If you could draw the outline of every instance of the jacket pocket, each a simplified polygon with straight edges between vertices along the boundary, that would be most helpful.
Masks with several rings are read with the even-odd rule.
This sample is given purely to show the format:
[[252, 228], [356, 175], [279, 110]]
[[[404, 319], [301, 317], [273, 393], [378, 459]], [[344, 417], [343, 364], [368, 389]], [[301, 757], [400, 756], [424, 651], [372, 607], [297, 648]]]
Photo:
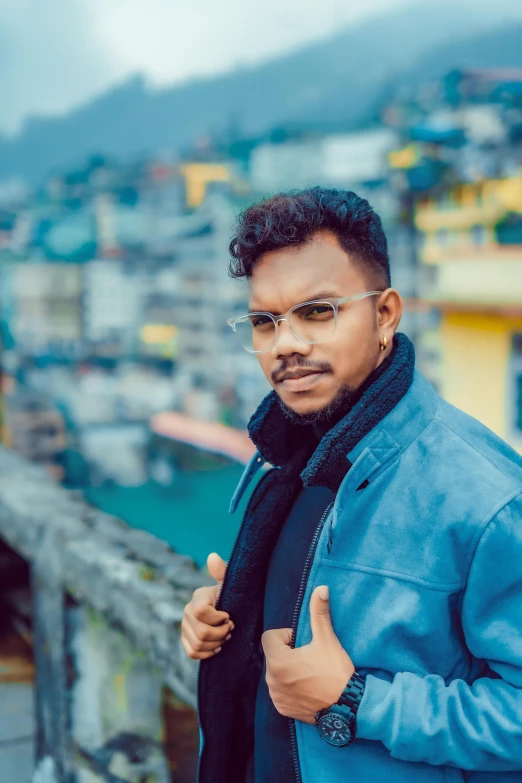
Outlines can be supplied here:
[[322, 557], [314, 578], [314, 584], [328, 584], [330, 589], [330, 609], [334, 629], [341, 643], [354, 660], [355, 665], [365, 673], [371, 672], [390, 680], [397, 671], [408, 671], [422, 676], [429, 673], [441, 675], [446, 681], [465, 676], [469, 669], [469, 658], [460, 621], [460, 611], [462, 592], [435, 588], [416, 580], [406, 579], [352, 564], [338, 563], [327, 557]]

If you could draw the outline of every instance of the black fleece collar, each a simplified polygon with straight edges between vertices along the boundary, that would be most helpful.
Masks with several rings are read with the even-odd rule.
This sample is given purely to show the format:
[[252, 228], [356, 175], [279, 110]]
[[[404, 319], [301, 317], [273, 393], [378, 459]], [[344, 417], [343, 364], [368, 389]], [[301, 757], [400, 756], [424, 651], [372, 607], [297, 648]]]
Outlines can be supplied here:
[[285, 416], [279, 404], [275, 390], [270, 392], [261, 403], [249, 422], [248, 429], [250, 437], [266, 461], [277, 467], [285, 466], [291, 471], [300, 473], [304, 486], [326, 486], [336, 493], [350, 465], [346, 456], [397, 404], [407, 392], [413, 380], [415, 357], [414, 347], [406, 335], [399, 333], [395, 335], [392, 353], [369, 377], [362, 387], [360, 397], [343, 418], [326, 433], [318, 444], [312, 425], [303, 426], [294, 424]]

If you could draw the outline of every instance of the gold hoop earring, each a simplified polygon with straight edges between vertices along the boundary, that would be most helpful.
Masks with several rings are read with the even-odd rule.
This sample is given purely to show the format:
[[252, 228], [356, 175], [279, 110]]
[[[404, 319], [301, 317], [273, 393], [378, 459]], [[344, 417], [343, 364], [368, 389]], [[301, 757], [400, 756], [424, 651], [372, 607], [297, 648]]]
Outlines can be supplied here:
[[387, 345], [387, 337], [385, 336], [384, 335], [382, 345], [381, 343], [380, 348], [381, 350], [385, 350]]

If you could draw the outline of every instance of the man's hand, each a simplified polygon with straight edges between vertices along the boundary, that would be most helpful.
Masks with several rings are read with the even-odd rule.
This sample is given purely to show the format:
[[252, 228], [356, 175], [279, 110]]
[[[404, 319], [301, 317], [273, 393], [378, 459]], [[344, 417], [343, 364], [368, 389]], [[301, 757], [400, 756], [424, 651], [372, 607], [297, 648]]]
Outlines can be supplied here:
[[348, 654], [342, 647], [333, 629], [329, 612], [328, 590], [327, 586], [320, 586], [313, 591], [310, 602], [310, 614], [312, 633], [312, 641], [308, 645], [293, 649], [289, 646], [291, 637], [291, 629], [279, 629], [266, 631], [262, 636], [262, 643], [266, 659], [267, 668], [266, 679], [272, 701], [280, 714], [311, 724], [315, 723], [315, 714], [318, 710], [329, 707], [337, 701], [354, 671], [354, 666]]
[[181, 640], [186, 653], [190, 658], [200, 660], [211, 657], [220, 651], [224, 641], [228, 640], [235, 625], [230, 619], [228, 613], [216, 610], [215, 606], [226, 570], [227, 565], [217, 553], [211, 553], [207, 559], [207, 564], [210, 575], [217, 581], [217, 585], [201, 587], [195, 590], [191, 600], [185, 607], [183, 619], [181, 625]]

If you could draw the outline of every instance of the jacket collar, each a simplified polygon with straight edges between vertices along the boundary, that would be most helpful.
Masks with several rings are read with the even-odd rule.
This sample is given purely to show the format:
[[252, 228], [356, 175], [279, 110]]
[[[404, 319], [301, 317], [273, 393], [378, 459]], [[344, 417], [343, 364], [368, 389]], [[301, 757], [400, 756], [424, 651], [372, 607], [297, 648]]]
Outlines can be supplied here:
[[429, 381], [419, 371], [414, 370], [412, 383], [408, 391], [392, 411], [384, 418], [365, 436], [361, 439], [347, 455], [347, 459], [352, 463], [359, 461], [364, 454], [370, 452], [382, 465], [394, 451], [404, 452], [409, 446], [434, 418], [439, 404], [440, 398]]
[[281, 410], [276, 394], [273, 390], [262, 402], [251, 419], [248, 428], [250, 436], [264, 460], [277, 467], [285, 467], [291, 472], [300, 473], [304, 486], [325, 486], [336, 492], [352, 462], [351, 456], [359, 443], [372, 432], [382, 420], [389, 415], [408, 391], [412, 382], [414, 373], [414, 347], [405, 334], [396, 334], [394, 340], [394, 351], [392, 360], [383, 372], [377, 374], [376, 379], [367, 386], [359, 399], [346, 415], [324, 435], [318, 445], [311, 426], [300, 426], [291, 423]]

